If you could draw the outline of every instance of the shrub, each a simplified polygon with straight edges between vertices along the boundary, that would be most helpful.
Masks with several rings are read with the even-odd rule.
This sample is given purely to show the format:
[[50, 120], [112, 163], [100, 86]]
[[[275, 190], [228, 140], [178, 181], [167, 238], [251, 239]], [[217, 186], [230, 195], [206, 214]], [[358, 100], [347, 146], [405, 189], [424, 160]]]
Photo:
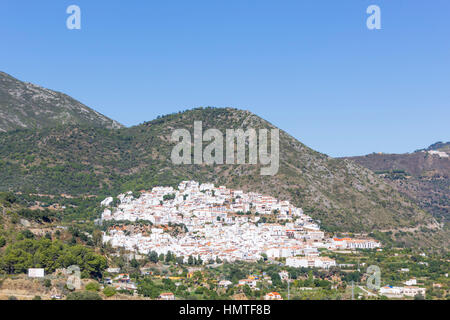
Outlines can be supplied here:
[[6, 239], [2, 236], [0, 236], [0, 248], [4, 246], [5, 246], [6, 242]]
[[66, 299], [67, 300], [102, 300], [102, 299], [98, 293], [89, 291], [85, 291], [81, 292], [73, 292], [69, 294], [68, 295]]
[[115, 295], [116, 293], [116, 292], [115, 288], [111, 287], [107, 287], [103, 290], [103, 294], [104, 293], [106, 297], [111, 297]]
[[96, 292], [100, 290], [100, 285], [96, 282], [90, 282], [85, 286], [85, 290], [90, 291]]
[[50, 279], [45, 279], [44, 281], [44, 285], [46, 288], [50, 288], [52, 284]]

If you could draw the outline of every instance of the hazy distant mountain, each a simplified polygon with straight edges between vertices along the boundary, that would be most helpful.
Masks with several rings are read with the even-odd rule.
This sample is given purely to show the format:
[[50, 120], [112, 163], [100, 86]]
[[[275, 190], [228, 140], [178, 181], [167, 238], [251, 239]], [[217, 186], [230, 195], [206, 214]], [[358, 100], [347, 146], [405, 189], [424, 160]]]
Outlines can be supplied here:
[[62, 93], [56, 92], [33, 84], [20, 81], [5, 73], [0, 72], [0, 131], [8, 131], [16, 129], [33, 128], [72, 124], [77, 124], [108, 128], [109, 129], [124, 127], [121, 124], [91, 109], [70, 97]]
[[373, 154], [357, 157], [350, 157], [349, 159], [373, 171], [401, 192], [416, 201], [424, 209], [430, 212], [441, 221], [450, 222], [450, 143], [437, 142], [427, 148], [404, 154]]
[[[99, 128], [75, 126], [11, 132], [0, 134], [0, 189], [48, 194], [95, 195], [113, 195], [123, 191], [148, 189], [156, 185], [177, 185], [181, 180], [192, 179], [270, 195], [290, 201], [321, 222], [325, 230], [361, 232], [395, 231], [392, 235], [400, 244], [419, 244], [439, 247], [444, 240], [435, 241], [429, 236], [423, 237], [419, 227], [436, 229], [437, 225], [431, 215], [422, 210], [371, 171], [347, 160], [331, 158], [307, 147], [280, 129], [280, 168], [276, 176], [260, 176], [261, 165], [174, 165], [171, 161], [171, 151], [176, 144], [169, 139], [175, 129], [185, 128], [192, 133], [194, 121], [202, 121], [204, 130], [215, 127], [225, 133], [227, 128], [275, 128], [270, 123], [247, 111], [232, 109], [201, 108], [162, 117], [138, 126], [111, 131]], [[396, 235], [395, 229], [402, 232]]]

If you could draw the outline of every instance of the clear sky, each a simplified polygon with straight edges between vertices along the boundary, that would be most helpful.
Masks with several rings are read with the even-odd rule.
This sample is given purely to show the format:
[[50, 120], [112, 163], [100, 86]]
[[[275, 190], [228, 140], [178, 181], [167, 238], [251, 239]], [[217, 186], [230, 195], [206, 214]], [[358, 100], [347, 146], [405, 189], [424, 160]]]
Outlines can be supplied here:
[[[201, 106], [232, 107], [250, 110], [286, 131], [310, 147], [333, 156], [358, 155], [374, 152], [410, 152], [438, 141], [450, 141], [450, 0], [297, 0], [293, 1], [239, 0], [128, 1], [72, 0], [35, 1], [23, 0], [0, 0], [0, 69], [20, 79], [69, 94], [94, 109], [128, 126], [138, 124], [164, 114]], [[81, 8], [81, 30], [68, 30], [66, 26], [66, 8], [73, 3]], [[370, 30], [366, 27], [367, 7], [373, 3], [381, 8], [381, 30]]]

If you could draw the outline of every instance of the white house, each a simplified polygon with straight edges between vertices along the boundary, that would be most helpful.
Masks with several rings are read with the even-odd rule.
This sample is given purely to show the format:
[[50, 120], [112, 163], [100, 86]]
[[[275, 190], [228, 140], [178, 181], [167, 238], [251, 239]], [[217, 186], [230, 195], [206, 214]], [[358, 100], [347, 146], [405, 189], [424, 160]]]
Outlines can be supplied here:
[[287, 258], [286, 261], [286, 265], [289, 266], [299, 268], [301, 267], [306, 268], [320, 268], [327, 269], [333, 266], [336, 266], [336, 262], [332, 259], [327, 257], [321, 257], [309, 256], [307, 257], [297, 257]]
[[108, 197], [101, 202], [101, 206], [105, 206], [105, 207], [109, 206], [113, 201], [113, 198], [112, 197]]
[[417, 284], [417, 280], [414, 278], [411, 279], [404, 282], [404, 284], [408, 286], [412, 286]]
[[167, 293], [161, 293], [159, 297], [160, 300], [175, 300], [175, 297], [173, 293], [169, 292]]
[[405, 296], [414, 297], [417, 295], [421, 295], [421, 296], [425, 297], [426, 291], [426, 289], [415, 286], [405, 286], [403, 289], [403, 293]]
[[385, 287], [381, 287], [379, 290], [380, 295], [383, 295], [387, 297], [394, 298], [399, 298], [403, 297], [403, 288], [401, 287], [387, 286], [383, 286]]
[[264, 300], [283, 300], [281, 296], [278, 292], [269, 292], [271, 293], [267, 293], [264, 297]]
[[232, 286], [232, 282], [228, 280], [221, 280], [220, 282], [219, 280], [218, 286], [221, 287], [228, 288], [231, 284]]
[[33, 278], [44, 278], [45, 274], [45, 270], [42, 268], [32, 268], [28, 269], [28, 277]]

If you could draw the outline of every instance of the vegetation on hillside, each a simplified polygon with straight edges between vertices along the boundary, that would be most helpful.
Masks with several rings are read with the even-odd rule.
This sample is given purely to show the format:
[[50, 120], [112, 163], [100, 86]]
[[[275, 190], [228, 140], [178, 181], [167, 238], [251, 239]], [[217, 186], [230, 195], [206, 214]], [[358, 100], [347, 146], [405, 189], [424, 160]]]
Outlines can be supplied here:
[[[159, 185], [176, 186], [181, 180], [192, 179], [203, 182], [212, 182], [247, 191], [255, 191], [292, 201], [295, 205], [304, 208], [305, 212], [321, 222], [324, 228], [329, 231], [370, 232], [374, 230], [407, 227], [412, 228], [432, 222], [431, 217], [397, 192], [373, 173], [347, 160], [335, 159], [311, 150], [284, 132], [280, 131], [280, 169], [276, 176], [260, 176], [260, 165], [175, 165], [169, 160], [174, 143], [169, 140], [174, 129], [185, 128], [192, 132], [194, 121], [202, 121], [204, 130], [215, 127], [225, 133], [227, 128], [274, 128], [271, 124], [248, 112], [234, 109], [200, 108], [184, 112], [165, 116], [138, 126], [113, 131], [99, 128], [70, 126], [44, 129], [37, 131], [17, 131], [0, 134], [0, 189], [5, 191], [12, 190], [30, 194], [68, 195], [81, 197], [114, 195], [128, 190], [137, 191]], [[91, 217], [95, 218], [95, 212], [91, 206]]]
[[428, 148], [423, 150], [419, 150], [413, 153], [401, 154], [372, 154], [364, 156], [347, 158], [373, 171], [405, 196], [413, 200], [423, 209], [431, 213], [435, 218], [444, 223], [450, 223], [450, 159], [430, 154], [425, 151], [435, 150], [443, 152], [448, 149], [449, 143], [443, 143], [439, 142], [432, 145]]
[[62, 93], [46, 89], [36, 85], [20, 81], [5, 73], [0, 72], [0, 131], [8, 131], [27, 128], [39, 128], [59, 125], [76, 124], [108, 128], [112, 129], [122, 127], [119, 123], [91, 109], [72, 98]]

